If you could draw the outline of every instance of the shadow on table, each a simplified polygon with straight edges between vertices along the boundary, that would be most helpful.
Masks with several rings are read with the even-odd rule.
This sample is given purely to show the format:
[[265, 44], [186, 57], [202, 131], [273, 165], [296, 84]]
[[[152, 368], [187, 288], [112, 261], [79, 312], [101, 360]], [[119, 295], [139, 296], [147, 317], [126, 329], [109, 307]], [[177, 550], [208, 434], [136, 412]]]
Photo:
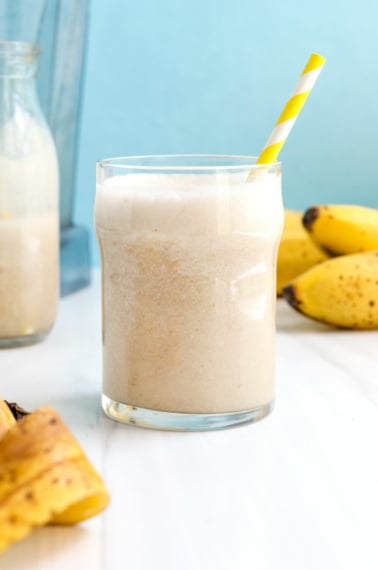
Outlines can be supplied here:
[[89, 392], [79, 392], [75, 394], [64, 396], [60, 395], [55, 404], [61, 414], [79, 423], [83, 423], [86, 425], [90, 424], [92, 419], [97, 419], [102, 415], [101, 400], [101, 394], [97, 391]]
[[289, 333], [324, 333], [346, 332], [342, 329], [338, 329], [328, 325], [319, 322], [303, 315], [289, 306], [283, 299], [277, 299], [277, 310], [276, 327], [278, 332]]
[[29, 536], [23, 540], [11, 546], [8, 550], [1, 554], [1, 570], [29, 570], [47, 568], [51, 567], [52, 556], [55, 561], [61, 557], [61, 562], [68, 562], [74, 558], [76, 548], [83, 552], [83, 542], [87, 539], [89, 543], [91, 533], [84, 528], [76, 526], [70, 527], [47, 526], [35, 531]]

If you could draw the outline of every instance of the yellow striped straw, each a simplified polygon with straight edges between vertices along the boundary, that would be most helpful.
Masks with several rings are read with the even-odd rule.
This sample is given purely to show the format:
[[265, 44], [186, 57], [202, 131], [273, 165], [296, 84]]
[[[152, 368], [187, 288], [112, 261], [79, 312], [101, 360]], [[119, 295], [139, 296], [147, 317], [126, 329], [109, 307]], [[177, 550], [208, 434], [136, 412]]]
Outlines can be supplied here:
[[256, 162], [258, 164], [268, 164], [274, 162], [277, 158], [280, 151], [285, 142], [317, 79], [326, 61], [326, 59], [320, 55], [312, 53], [298, 81], [292, 94], [280, 115], [270, 136], [267, 141], [263, 150]]

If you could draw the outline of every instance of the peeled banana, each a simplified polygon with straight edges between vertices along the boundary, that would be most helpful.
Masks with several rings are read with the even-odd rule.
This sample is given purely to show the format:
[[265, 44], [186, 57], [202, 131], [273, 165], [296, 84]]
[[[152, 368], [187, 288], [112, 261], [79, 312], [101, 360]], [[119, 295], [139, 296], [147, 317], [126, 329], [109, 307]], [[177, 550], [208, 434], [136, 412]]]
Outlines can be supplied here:
[[303, 223], [313, 239], [322, 247], [335, 254], [348, 254], [378, 249], [378, 210], [357, 205], [319, 205], [309, 208], [304, 214], [303, 219]]
[[325, 260], [329, 257], [311, 238], [302, 225], [302, 213], [296, 211], [285, 209], [284, 228], [279, 247], [277, 262], [277, 295], [280, 296], [282, 292], [282, 288], [289, 283], [293, 279], [311, 267]]
[[361, 253], [340, 256], [328, 260], [312, 268], [295, 279], [283, 289], [282, 294], [291, 306], [303, 314], [314, 319], [337, 327], [353, 329], [378, 329], [378, 251]]
[[10, 420], [5, 407], [6, 403], [0, 400], [0, 420], [4, 426], [9, 421], [8, 428], [0, 440], [0, 552], [29, 534], [34, 528], [48, 523], [73, 524], [95, 515], [104, 509], [109, 501], [109, 495], [103, 482], [87, 458], [79, 445], [59, 416], [52, 408], [42, 407], [17, 422]]

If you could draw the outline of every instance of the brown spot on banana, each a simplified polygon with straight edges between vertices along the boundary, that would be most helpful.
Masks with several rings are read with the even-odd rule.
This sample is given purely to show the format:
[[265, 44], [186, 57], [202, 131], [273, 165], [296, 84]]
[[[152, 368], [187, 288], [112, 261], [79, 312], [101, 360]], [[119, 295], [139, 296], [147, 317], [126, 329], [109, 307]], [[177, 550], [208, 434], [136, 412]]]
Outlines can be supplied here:
[[320, 211], [318, 207], [312, 207], [308, 209], [307, 209], [304, 214], [302, 218], [302, 222], [304, 226], [308, 231], [312, 231], [312, 226], [315, 221], [319, 216], [320, 215]]
[[300, 311], [301, 300], [297, 297], [295, 285], [289, 285], [283, 288], [282, 293], [283, 298], [295, 309], [299, 311]]
[[6, 403], [13, 415], [16, 420], [17, 421], [21, 420], [24, 417], [30, 413], [14, 402], [9, 402], [5, 400], [3, 401]]

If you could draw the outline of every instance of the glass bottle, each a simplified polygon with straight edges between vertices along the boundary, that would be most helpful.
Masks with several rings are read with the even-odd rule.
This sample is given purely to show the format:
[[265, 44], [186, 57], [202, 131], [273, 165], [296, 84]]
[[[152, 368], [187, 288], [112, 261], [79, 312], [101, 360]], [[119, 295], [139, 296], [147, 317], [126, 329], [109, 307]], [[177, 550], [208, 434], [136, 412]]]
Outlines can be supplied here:
[[59, 183], [58, 164], [55, 145], [40, 107], [35, 86], [35, 77], [38, 65], [39, 49], [35, 44], [24, 42], [0, 41], [0, 347], [15, 346], [33, 343], [44, 338], [53, 325], [57, 309], [59, 289], [59, 214], [58, 191]]
[[56, 146], [59, 165], [60, 190], [60, 292], [63, 297], [90, 284], [90, 253], [88, 228], [77, 224], [74, 218], [74, 207], [81, 190], [76, 183], [76, 169], [78, 154], [78, 138], [82, 101], [82, 91], [85, 66], [85, 59], [91, 0], [0, 0], [0, 38], [7, 40], [20, 40], [38, 44], [42, 49], [37, 80], [37, 90], [41, 107], [50, 129]]

